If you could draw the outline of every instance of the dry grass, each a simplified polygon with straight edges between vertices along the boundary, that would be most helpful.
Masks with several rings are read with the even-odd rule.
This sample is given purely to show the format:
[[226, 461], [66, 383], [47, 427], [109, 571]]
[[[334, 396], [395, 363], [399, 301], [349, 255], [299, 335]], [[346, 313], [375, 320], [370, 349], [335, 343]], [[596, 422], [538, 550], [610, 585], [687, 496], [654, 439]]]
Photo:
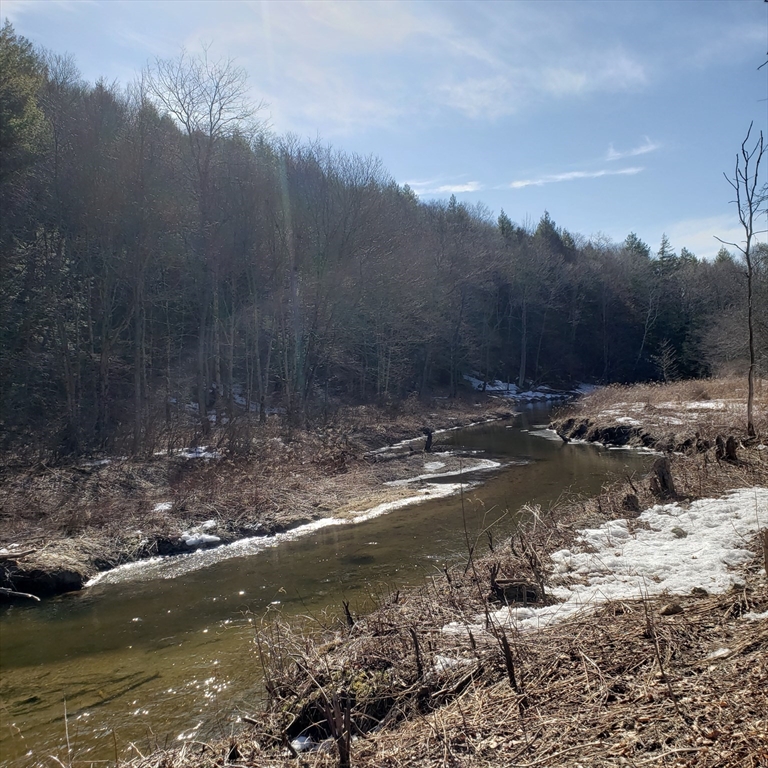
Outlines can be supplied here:
[[[580, 401], [582, 403], [596, 403], [604, 407], [619, 401], [655, 405], [667, 402], [673, 402], [678, 404], [701, 401], [726, 400], [734, 400], [744, 404], [747, 396], [747, 382], [745, 377], [726, 377], [713, 379], [698, 379], [664, 383], [656, 383], [625, 385], [613, 385], [595, 390]], [[768, 407], [768, 380], [758, 378], [755, 383], [755, 403]]]
[[[642, 384], [626, 386], [615, 385], [599, 389], [580, 400], [575, 409], [568, 409], [590, 420], [597, 426], [609, 426], [618, 423], [633, 424], [637, 422], [647, 432], [660, 439], [667, 435], [698, 434], [703, 438], [713, 440], [719, 434], [734, 435], [738, 438], [746, 438], [746, 407], [747, 387], [746, 378], [732, 378], [682, 381], [665, 384]], [[758, 379], [755, 386], [754, 419], [757, 432], [764, 437], [768, 435], [768, 380]]]

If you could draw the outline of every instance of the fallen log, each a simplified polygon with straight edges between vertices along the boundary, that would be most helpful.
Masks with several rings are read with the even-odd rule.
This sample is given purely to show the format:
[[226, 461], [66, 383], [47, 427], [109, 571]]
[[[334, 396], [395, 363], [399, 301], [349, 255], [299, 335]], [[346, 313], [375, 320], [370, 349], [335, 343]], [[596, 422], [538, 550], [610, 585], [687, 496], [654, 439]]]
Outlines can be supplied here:
[[13, 597], [30, 599], [34, 601], [40, 602], [40, 598], [32, 594], [28, 593], [15, 591], [4, 587], [0, 587], [0, 595], [4, 595], [9, 597]]

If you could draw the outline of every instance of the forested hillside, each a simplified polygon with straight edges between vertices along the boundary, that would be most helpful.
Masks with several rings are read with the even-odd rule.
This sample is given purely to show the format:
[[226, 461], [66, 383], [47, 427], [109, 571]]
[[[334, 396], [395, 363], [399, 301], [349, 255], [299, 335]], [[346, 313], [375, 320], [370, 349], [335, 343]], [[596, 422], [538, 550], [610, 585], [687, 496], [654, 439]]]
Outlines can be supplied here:
[[[344, 401], [390, 400], [437, 392], [454, 397], [464, 385], [463, 374], [522, 383], [621, 382], [706, 375], [722, 368], [742, 370], [746, 356], [746, 283], [741, 265], [725, 250], [711, 263], [664, 239], [655, 253], [633, 233], [621, 244], [571, 233], [544, 213], [538, 223], [515, 223], [503, 211], [496, 221], [486, 209], [451, 201], [425, 203], [390, 177], [378, 159], [347, 154], [320, 143], [273, 135], [262, 121], [267, 111], [245, 101], [245, 74], [231, 64], [186, 55], [158, 64], [132, 85], [83, 82], [70, 57], [38, 52], [6, 23], [0, 34], [1, 171], [0, 176], [0, 430], [2, 451], [57, 457], [105, 449], [142, 454], [163, 448], [174, 431], [192, 425], [203, 439], [216, 421], [228, 424], [229, 447], [246, 451], [270, 409], [282, 408], [293, 423], [304, 424]], [[766, 248], [754, 251], [758, 359], [764, 373], [768, 353]], [[724, 181], [723, 208], [727, 211], [728, 189]]]

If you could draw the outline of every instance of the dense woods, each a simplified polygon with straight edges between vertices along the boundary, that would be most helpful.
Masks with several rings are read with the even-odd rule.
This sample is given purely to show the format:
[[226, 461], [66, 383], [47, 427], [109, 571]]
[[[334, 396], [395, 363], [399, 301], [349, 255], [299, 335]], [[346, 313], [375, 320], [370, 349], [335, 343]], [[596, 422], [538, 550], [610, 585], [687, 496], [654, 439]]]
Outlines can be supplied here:
[[[725, 249], [710, 263], [663, 239], [656, 252], [632, 233], [621, 244], [568, 232], [545, 213], [537, 223], [515, 223], [503, 211], [496, 221], [486, 208], [451, 200], [426, 203], [391, 178], [378, 160], [271, 133], [263, 123], [265, 111], [246, 101], [245, 74], [232, 64], [187, 54], [155, 65], [131, 86], [83, 82], [71, 58], [37, 51], [7, 23], [0, 33], [0, 206], [0, 449], [48, 458], [106, 450], [138, 454], [166, 449], [194, 429], [203, 441], [215, 423], [227, 449], [246, 452], [269, 412], [280, 408], [294, 425], [326, 417], [339, 402], [392, 401], [436, 392], [455, 397], [464, 386], [464, 374], [519, 383], [623, 382], [708, 375], [719, 370], [747, 370], [745, 266]], [[768, 256], [764, 246], [751, 248], [757, 371], [765, 373], [768, 360]]]

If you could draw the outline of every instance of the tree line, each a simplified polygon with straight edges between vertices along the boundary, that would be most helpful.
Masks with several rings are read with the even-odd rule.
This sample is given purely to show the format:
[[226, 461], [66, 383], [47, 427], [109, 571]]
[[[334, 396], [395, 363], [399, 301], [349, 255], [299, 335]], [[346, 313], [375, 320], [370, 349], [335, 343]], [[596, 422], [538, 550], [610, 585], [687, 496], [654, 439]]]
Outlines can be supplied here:
[[[484, 206], [448, 201], [422, 202], [408, 187], [397, 184], [378, 160], [271, 133], [260, 120], [264, 110], [246, 99], [246, 74], [231, 62], [211, 60], [206, 52], [158, 62], [128, 87], [83, 81], [71, 57], [38, 51], [6, 22], [0, 33], [0, 206], [0, 450], [52, 457], [108, 450], [140, 454], [167, 447], [179, 430], [193, 428], [204, 441], [215, 424], [225, 425], [229, 448], [247, 451], [271, 411], [279, 408], [293, 425], [313, 422], [343, 402], [390, 402], [437, 392], [454, 397], [465, 387], [464, 374], [518, 383], [622, 382], [697, 376], [744, 365], [748, 346], [742, 329], [747, 310], [742, 263], [725, 250], [711, 263], [663, 239], [656, 253], [633, 233], [621, 244], [568, 232], [545, 213], [537, 223], [515, 223], [504, 212], [495, 220]], [[768, 353], [766, 251], [760, 245], [752, 250], [758, 369], [765, 370]]]

